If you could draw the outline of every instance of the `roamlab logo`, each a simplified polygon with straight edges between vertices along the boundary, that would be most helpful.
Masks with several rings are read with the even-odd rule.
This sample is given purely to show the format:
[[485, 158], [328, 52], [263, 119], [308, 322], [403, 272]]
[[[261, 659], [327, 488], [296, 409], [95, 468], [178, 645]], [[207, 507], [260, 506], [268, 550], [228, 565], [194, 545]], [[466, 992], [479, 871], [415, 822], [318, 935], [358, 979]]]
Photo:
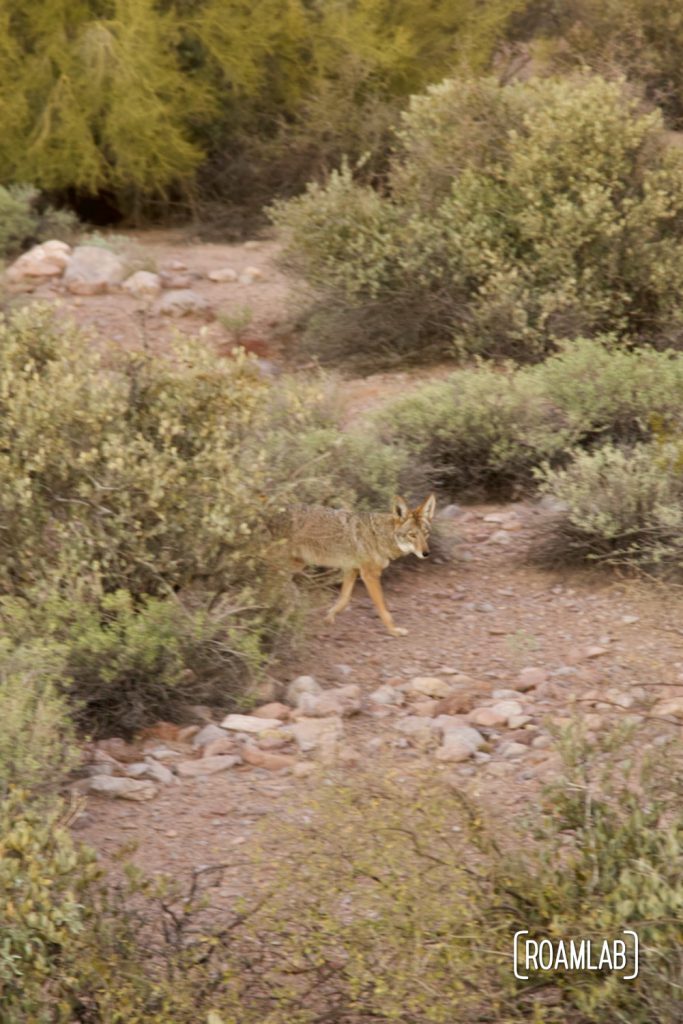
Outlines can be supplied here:
[[618, 973], [625, 982], [637, 978], [639, 967], [639, 942], [637, 933], [629, 929], [623, 930], [621, 934], [631, 938], [618, 938], [599, 941], [592, 939], [567, 940], [529, 939], [529, 929], [515, 931], [513, 942], [514, 974], [519, 980], [528, 980], [532, 973], [566, 971], [608, 971]]

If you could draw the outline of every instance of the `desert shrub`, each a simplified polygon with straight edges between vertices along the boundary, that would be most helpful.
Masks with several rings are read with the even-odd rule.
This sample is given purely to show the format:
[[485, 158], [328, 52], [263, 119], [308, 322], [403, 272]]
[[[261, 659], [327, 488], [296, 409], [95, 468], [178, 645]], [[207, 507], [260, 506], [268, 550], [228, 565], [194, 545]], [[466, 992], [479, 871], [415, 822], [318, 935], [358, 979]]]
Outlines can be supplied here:
[[663, 108], [669, 120], [677, 127], [683, 126], [683, 83], [679, 55], [683, 39], [683, 26], [679, 11], [665, 0], [623, 0], [570, 0], [560, 5], [533, 1], [526, 4], [524, 14], [510, 25], [510, 36], [530, 40], [532, 53], [541, 66], [552, 73], [566, 73], [578, 67], [589, 67], [601, 73], [620, 73], [643, 86], [649, 100]]
[[650, 443], [622, 449], [608, 444], [594, 451], [579, 452], [566, 468], [555, 470], [545, 466], [536, 473], [541, 493], [550, 494], [561, 504], [548, 529], [548, 536], [539, 549], [539, 556], [564, 561], [597, 561], [609, 564], [628, 564], [649, 570], [680, 569], [683, 543], [683, 507], [681, 503], [683, 480], [680, 471], [680, 451], [677, 445], [660, 445]]
[[[246, 927], [254, 949], [277, 943], [278, 959], [249, 990], [251, 1001], [268, 1021], [329, 1019], [352, 1024], [371, 1018], [410, 1024], [415, 1021], [453, 1022], [530, 1020], [606, 1024], [618, 1019], [673, 1024], [680, 1009], [681, 957], [678, 943], [683, 814], [680, 797], [681, 749], [674, 741], [668, 748], [668, 769], [657, 771], [655, 759], [636, 769], [626, 737], [613, 733], [590, 745], [574, 727], [562, 739], [563, 773], [541, 802], [520, 821], [501, 830], [458, 785], [423, 776], [417, 781], [391, 770], [330, 779], [306, 797], [303, 830], [300, 811], [267, 828], [279, 851], [277, 887]], [[641, 973], [633, 985], [605, 972], [561, 972], [515, 983], [511, 961], [513, 932], [526, 926], [536, 938], [610, 940], [632, 925], [641, 935]], [[310, 868], [302, 885], [301, 859]]]
[[657, 346], [677, 345], [681, 337], [680, 298], [683, 285], [680, 227], [683, 210], [683, 163], [677, 149], [666, 145], [660, 112], [644, 113], [624, 83], [583, 76], [565, 80], [535, 80], [502, 87], [491, 81], [449, 80], [414, 98], [404, 115], [385, 195], [356, 184], [348, 168], [331, 176], [325, 185], [311, 185], [305, 196], [274, 206], [273, 217], [289, 238], [285, 259], [307, 278], [313, 290], [311, 341], [325, 355], [355, 357], [368, 364], [399, 357], [417, 359], [439, 351], [507, 355], [523, 361], [539, 359], [564, 338], [612, 332], [617, 339], [639, 339]]
[[13, 257], [32, 244], [54, 238], [69, 242], [73, 241], [78, 231], [78, 220], [70, 211], [54, 208], [41, 202], [39, 191], [31, 186], [21, 185], [11, 185], [6, 188], [0, 185], [0, 258]]
[[683, 359], [679, 354], [648, 349], [623, 350], [608, 339], [579, 339], [561, 344], [559, 352], [533, 367], [479, 365], [454, 372], [448, 379], [419, 386], [411, 393], [386, 405], [376, 416], [374, 428], [383, 442], [405, 453], [398, 470], [403, 479], [420, 481], [415, 491], [426, 485], [439, 487], [454, 496], [508, 495], [534, 488], [533, 471], [546, 461], [553, 469], [568, 462], [577, 451], [607, 443], [628, 444], [651, 439], [662, 430], [680, 424], [683, 395]]
[[46, 784], [56, 785], [76, 761], [76, 752], [73, 743], [73, 728], [67, 703], [61, 691], [66, 677], [64, 652], [60, 646], [46, 639], [14, 645], [6, 635], [0, 638], [0, 716], [3, 726], [0, 736], [0, 800], [4, 799], [10, 786], [19, 784], [28, 794]]
[[2, 514], [0, 588], [15, 604], [4, 603], [5, 622], [16, 644], [29, 636], [44, 636], [66, 646], [69, 691], [92, 729], [118, 726], [128, 732], [163, 710], [172, 718], [184, 701], [235, 700], [271, 650], [288, 642], [299, 612], [286, 576], [264, 558], [269, 514], [291, 500], [387, 507], [396, 482], [400, 457], [359, 438], [338, 434], [326, 382], [272, 384], [263, 378], [250, 358], [220, 359], [197, 342], [180, 342], [167, 360], [138, 359], [104, 365], [73, 328], [55, 323], [49, 310], [31, 307], [0, 324], [0, 510]]

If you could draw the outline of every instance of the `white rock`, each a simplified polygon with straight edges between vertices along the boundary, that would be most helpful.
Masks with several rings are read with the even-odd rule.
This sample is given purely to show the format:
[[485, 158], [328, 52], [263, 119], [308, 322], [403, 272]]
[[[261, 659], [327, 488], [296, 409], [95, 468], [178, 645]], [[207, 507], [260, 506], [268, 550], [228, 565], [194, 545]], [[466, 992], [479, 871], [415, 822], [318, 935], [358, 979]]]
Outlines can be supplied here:
[[507, 759], [521, 756], [528, 752], [529, 748], [525, 745], [514, 741], [510, 741], [501, 745], [499, 749], [500, 754]]
[[369, 695], [369, 700], [378, 705], [387, 707], [394, 706], [401, 706], [405, 701], [405, 696], [402, 691], [395, 687], [386, 684], [379, 687]]
[[220, 724], [222, 729], [238, 731], [248, 733], [261, 733], [269, 730], [281, 728], [282, 722], [278, 719], [273, 719], [237, 714], [229, 714]]
[[211, 722], [202, 727], [198, 733], [196, 733], [192, 740], [192, 748], [199, 749], [218, 739], [226, 738], [226, 732], [217, 725]]
[[325, 747], [336, 741], [343, 734], [343, 726], [340, 718], [308, 719], [304, 718], [295, 723], [290, 729], [301, 752], [307, 752], [312, 751], [321, 746]]
[[217, 283], [230, 282], [234, 282], [238, 280], [238, 273], [232, 268], [228, 267], [224, 267], [209, 272], [207, 276], [212, 281]]
[[458, 762], [467, 760], [484, 744], [483, 736], [476, 730], [463, 725], [458, 728], [449, 731], [444, 734], [442, 746], [436, 752], [436, 759], [443, 762]]
[[155, 298], [159, 296], [162, 290], [162, 282], [160, 276], [151, 272], [142, 270], [134, 273], [124, 281], [122, 286], [123, 290], [138, 298]]
[[177, 775], [184, 777], [194, 777], [213, 774], [229, 769], [242, 762], [239, 756], [232, 755], [216, 755], [194, 760], [190, 760], [181, 762], [177, 764]]
[[286, 692], [285, 699], [287, 703], [293, 706], [298, 706], [298, 699], [300, 695], [304, 693], [313, 694], [318, 694], [322, 693], [322, 689], [313, 676], [303, 675], [294, 679], [288, 686]]
[[242, 273], [239, 278], [239, 284], [248, 285], [263, 280], [264, 276], [262, 271], [258, 267], [248, 266]]
[[169, 785], [177, 783], [177, 778], [165, 765], [161, 764], [152, 758], [145, 758], [146, 763], [145, 766], [147, 770], [147, 776], [155, 781], [165, 785]]
[[7, 279], [12, 283], [17, 283], [27, 279], [51, 278], [60, 276], [69, 263], [71, 250], [67, 244], [57, 240], [52, 240], [33, 247], [18, 258], [7, 270]]
[[507, 724], [510, 729], [518, 729], [523, 727], [532, 722], [532, 716], [521, 714], [523, 715], [510, 716], [508, 719]]
[[89, 780], [88, 791], [104, 796], [137, 801], [153, 799], [157, 794], [158, 790], [152, 781], [137, 780], [132, 778], [113, 777], [98, 775]]
[[211, 311], [210, 303], [195, 291], [187, 288], [167, 290], [155, 303], [154, 310], [158, 314], [176, 317], [180, 317], [191, 314], [205, 314]]
[[409, 688], [411, 692], [433, 698], [440, 699], [449, 696], [452, 691], [452, 686], [437, 677], [425, 676], [418, 676], [411, 679], [409, 683]]
[[126, 270], [123, 261], [113, 253], [102, 247], [85, 245], [74, 249], [64, 275], [64, 283], [71, 293], [79, 295], [90, 295], [105, 292], [120, 285], [126, 276]]

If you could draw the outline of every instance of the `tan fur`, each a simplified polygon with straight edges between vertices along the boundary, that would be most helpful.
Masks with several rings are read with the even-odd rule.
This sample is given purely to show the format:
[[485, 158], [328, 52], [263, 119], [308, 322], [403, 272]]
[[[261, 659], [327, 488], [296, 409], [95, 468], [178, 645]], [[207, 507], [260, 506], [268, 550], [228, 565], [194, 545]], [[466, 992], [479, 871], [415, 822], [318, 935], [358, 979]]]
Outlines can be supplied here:
[[293, 567], [300, 568], [308, 564], [342, 569], [343, 573], [340, 597], [327, 614], [326, 621], [333, 622], [336, 615], [348, 606], [356, 579], [360, 575], [384, 625], [393, 636], [406, 635], [406, 630], [396, 626], [385, 603], [380, 580], [381, 572], [393, 560], [411, 552], [422, 558], [429, 553], [428, 539], [435, 508], [435, 496], [430, 494], [416, 509], [409, 510], [403, 498], [395, 497], [390, 513], [356, 513], [319, 506], [293, 505], [281, 513], [272, 524], [274, 534], [283, 542], [283, 549]]

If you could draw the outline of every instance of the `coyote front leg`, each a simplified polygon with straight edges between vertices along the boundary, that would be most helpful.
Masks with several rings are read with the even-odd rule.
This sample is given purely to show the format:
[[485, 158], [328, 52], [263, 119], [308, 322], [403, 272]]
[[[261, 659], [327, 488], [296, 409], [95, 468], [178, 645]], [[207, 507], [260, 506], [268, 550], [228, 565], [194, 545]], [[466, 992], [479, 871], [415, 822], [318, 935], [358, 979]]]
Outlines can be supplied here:
[[370, 567], [361, 567], [361, 577], [382, 621], [388, 630], [395, 637], [407, 635], [407, 630], [394, 624], [392, 616], [385, 604], [380, 579], [381, 571], [374, 566]]
[[358, 575], [358, 570], [353, 569], [344, 573], [339, 599], [328, 612], [325, 617], [325, 621], [329, 623], [334, 622], [335, 616], [346, 608], [350, 601], [354, 585]]

